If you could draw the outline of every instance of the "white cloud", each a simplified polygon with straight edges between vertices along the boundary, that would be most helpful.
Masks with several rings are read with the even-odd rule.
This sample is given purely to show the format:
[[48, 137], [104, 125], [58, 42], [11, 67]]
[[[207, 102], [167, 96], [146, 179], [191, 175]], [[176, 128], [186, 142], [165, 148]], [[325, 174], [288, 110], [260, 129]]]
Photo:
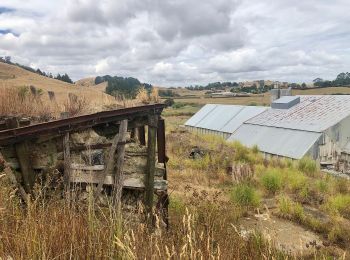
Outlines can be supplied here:
[[205, 84], [212, 81], [229, 80], [259, 79], [264, 78], [295, 81], [311, 81], [314, 77], [333, 78], [340, 72], [350, 70], [350, 49], [348, 45], [350, 38], [349, 18], [350, 2], [346, 0], [336, 0], [331, 2], [324, 0], [297, 1], [291, 0], [280, 1], [236, 0], [181, 0], [177, 1], [153, 0], [59, 0], [55, 1], [33, 0], [24, 2], [19, 0], [3, 0], [0, 6], [15, 9], [13, 11], [0, 14], [0, 30], [9, 30], [14, 33], [0, 34], [0, 55], [12, 55], [15, 60], [29, 64], [34, 64], [44, 70], [56, 73], [66, 72], [76, 80], [82, 77], [108, 73], [113, 75], [132, 76], [154, 84], [173, 85]]

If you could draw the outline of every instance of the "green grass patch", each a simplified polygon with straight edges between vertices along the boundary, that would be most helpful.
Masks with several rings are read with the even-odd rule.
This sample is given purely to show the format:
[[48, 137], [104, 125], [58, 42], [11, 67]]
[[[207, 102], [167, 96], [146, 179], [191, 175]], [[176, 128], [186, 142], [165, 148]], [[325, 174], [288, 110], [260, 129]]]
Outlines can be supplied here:
[[332, 213], [339, 214], [345, 217], [350, 218], [350, 195], [348, 194], [339, 194], [329, 198], [327, 204], [326, 203], [326, 208]]
[[298, 161], [298, 169], [302, 172], [308, 175], [309, 176], [314, 177], [318, 170], [318, 169], [317, 165], [315, 161], [307, 157], [305, 157]]
[[245, 183], [241, 183], [243, 184], [239, 184], [233, 188], [230, 194], [231, 199], [232, 201], [240, 206], [247, 207], [257, 207], [260, 203], [260, 197], [256, 190], [250, 185]]
[[273, 194], [281, 190], [283, 182], [282, 183], [282, 178], [281, 174], [278, 169], [268, 169], [261, 177], [261, 182], [266, 190], [270, 193]]

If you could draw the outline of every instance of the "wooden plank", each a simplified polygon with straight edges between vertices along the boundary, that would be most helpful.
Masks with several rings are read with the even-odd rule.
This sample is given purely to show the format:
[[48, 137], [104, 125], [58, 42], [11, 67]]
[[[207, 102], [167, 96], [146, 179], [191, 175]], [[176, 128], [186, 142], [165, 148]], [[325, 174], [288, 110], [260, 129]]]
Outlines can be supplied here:
[[104, 165], [95, 165], [91, 166], [82, 164], [78, 164], [74, 163], [72, 164], [71, 165], [71, 170], [75, 170], [88, 171], [102, 171], [106, 168], [105, 167]]
[[145, 186], [146, 189], [145, 194], [145, 202], [146, 208], [149, 214], [152, 215], [153, 202], [154, 194], [154, 176], [155, 172], [156, 154], [156, 135], [158, 123], [158, 115], [149, 115], [148, 134], [148, 143], [147, 141], [148, 147], [148, 153], [146, 173]]
[[[98, 172], [84, 173], [77, 171], [72, 171], [70, 178], [70, 182], [73, 183], [82, 183], [97, 184], [99, 183], [101, 179], [100, 175], [102, 175]], [[144, 189], [145, 187], [144, 179], [145, 179], [143, 174], [137, 177], [124, 175], [123, 178], [123, 188], [127, 188]], [[167, 181], [163, 180], [155, 180], [154, 183], [154, 190], [166, 190], [167, 188]], [[114, 185], [114, 179], [115, 175], [107, 175], [104, 180], [104, 185]]]
[[120, 125], [119, 132], [119, 144], [117, 148], [116, 169], [114, 181], [113, 192], [113, 202], [116, 207], [119, 214], [121, 214], [121, 200], [123, 184], [123, 170], [124, 162], [125, 148], [125, 144], [127, 136], [128, 120], [124, 119], [126, 120], [122, 120]]
[[164, 119], [160, 119], [158, 123], [157, 134], [157, 143], [158, 161], [160, 163], [166, 163], [166, 149], [165, 130], [165, 124]]

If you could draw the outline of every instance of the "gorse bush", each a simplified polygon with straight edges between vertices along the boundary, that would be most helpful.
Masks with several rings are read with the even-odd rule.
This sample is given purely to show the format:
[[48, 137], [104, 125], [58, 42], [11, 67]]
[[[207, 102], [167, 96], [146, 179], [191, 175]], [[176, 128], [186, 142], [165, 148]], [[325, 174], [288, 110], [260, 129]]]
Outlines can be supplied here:
[[230, 194], [230, 196], [233, 202], [241, 206], [248, 207], [252, 206], [253, 207], [257, 207], [260, 203], [260, 197], [257, 192], [251, 185], [244, 183], [240, 184], [239, 184], [233, 188]]

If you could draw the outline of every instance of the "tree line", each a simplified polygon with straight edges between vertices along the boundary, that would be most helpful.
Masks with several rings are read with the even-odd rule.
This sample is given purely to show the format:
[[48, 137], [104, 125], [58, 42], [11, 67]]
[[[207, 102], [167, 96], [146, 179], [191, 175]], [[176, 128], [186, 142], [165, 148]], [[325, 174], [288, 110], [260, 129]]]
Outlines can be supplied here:
[[236, 82], [212, 82], [214, 83], [210, 83], [205, 86], [198, 85], [192, 86], [193, 85], [186, 87], [186, 89], [193, 90], [214, 90], [212, 89], [219, 90], [223, 90], [230, 87], [236, 87], [240, 85]]
[[333, 87], [346, 86], [350, 86], [350, 73], [348, 72], [343, 72], [339, 74], [335, 77], [337, 78], [331, 81], [327, 80], [323, 80], [322, 78], [317, 78], [313, 80], [314, 86], [321, 87]]
[[50, 78], [56, 79], [62, 81], [73, 84], [73, 82], [67, 73], [63, 74], [62, 75], [58, 73], [56, 76], [53, 76], [52, 73], [48, 73], [43, 71], [38, 68], [39, 69], [34, 69], [28, 66], [17, 63], [12, 62], [11, 60], [11, 56], [7, 56], [3, 57], [0, 57], [0, 62], [6, 63], [12, 65], [14, 65], [31, 72], [34, 73]]
[[104, 76], [97, 76], [95, 79], [95, 85], [99, 84], [103, 82], [107, 82], [106, 93], [116, 97], [118, 96], [122, 96], [126, 98], [135, 98], [140, 88], [144, 87], [150, 93], [152, 89], [152, 85], [147, 83], [141, 83], [137, 78], [129, 77], [123, 77], [106, 75]]

